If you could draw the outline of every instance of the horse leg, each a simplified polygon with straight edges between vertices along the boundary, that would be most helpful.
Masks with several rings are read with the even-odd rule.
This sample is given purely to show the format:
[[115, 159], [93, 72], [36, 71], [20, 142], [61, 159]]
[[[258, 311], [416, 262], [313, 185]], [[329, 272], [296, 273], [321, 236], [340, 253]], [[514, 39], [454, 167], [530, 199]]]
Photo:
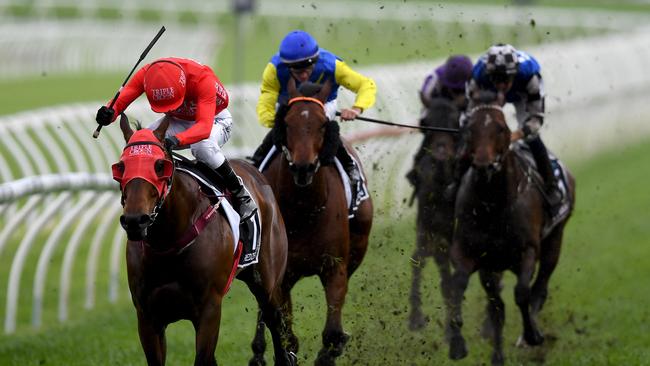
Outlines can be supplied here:
[[501, 274], [493, 272], [489, 272], [481, 270], [479, 273], [482, 285], [485, 290], [488, 297], [488, 306], [487, 304], [488, 315], [487, 319], [492, 330], [491, 332], [493, 344], [492, 365], [504, 365], [503, 344], [503, 327], [505, 320], [505, 305], [500, 295], [500, 290]]
[[[434, 246], [434, 259], [438, 268], [440, 279], [440, 287], [443, 300], [447, 313], [448, 317], [450, 313], [450, 304], [452, 296], [452, 278], [449, 254], [449, 246], [446, 240], [438, 238]], [[445, 337], [448, 342], [450, 338], [450, 335], [447, 328]], [[447, 323], [449, 323], [449, 319], [447, 319]]]
[[350, 240], [350, 251], [347, 272], [348, 277], [349, 279], [361, 263], [366, 253], [368, 247], [369, 235], [372, 224], [372, 215], [373, 208], [371, 200], [369, 199], [361, 203], [355, 217], [349, 222]]
[[530, 246], [522, 253], [522, 261], [517, 276], [517, 283], [515, 287], [515, 301], [520, 310], [522, 318], [522, 322], [524, 327], [524, 340], [530, 345], [538, 345], [544, 342], [544, 338], [537, 325], [535, 319], [531, 314], [530, 310], [531, 292], [530, 284], [535, 270], [536, 261], [534, 248]]
[[343, 261], [333, 264], [333, 265], [319, 274], [320, 279], [325, 289], [327, 306], [327, 317], [325, 327], [322, 334], [322, 339], [323, 347], [319, 352], [314, 365], [320, 366], [325, 365], [335, 365], [335, 358], [341, 355], [345, 345], [349, 339], [349, 335], [344, 332], [342, 326], [342, 309], [347, 291], [347, 265]]
[[564, 224], [559, 224], [552, 232], [542, 243], [541, 248], [539, 269], [534, 283], [532, 288], [531, 299], [531, 311], [534, 317], [541, 310], [546, 300], [548, 292], [548, 284], [551, 276], [558, 262], [561, 250]]
[[292, 305], [291, 290], [297, 282], [299, 278], [288, 274], [287, 273], [281, 287], [281, 296], [282, 300], [281, 309], [284, 318], [287, 341], [287, 350], [297, 356], [299, 349], [299, 342], [297, 337], [293, 331], [293, 310]]
[[[490, 316], [490, 311], [491, 305], [490, 301], [491, 299], [489, 294], [488, 296], [488, 302], [486, 305], [486, 315], [483, 322], [480, 333], [481, 337], [485, 339], [493, 339], [495, 330], [495, 325]], [[503, 278], [503, 272], [499, 273], [494, 273], [496, 284], [496, 289], [500, 297], [501, 290], [503, 289], [502, 276]]]
[[297, 338], [293, 332], [291, 320], [291, 301], [289, 293], [290, 290], [296, 282], [296, 280], [290, 280], [291, 276], [287, 273], [283, 285], [272, 294], [269, 302], [269, 297], [266, 290], [259, 284], [255, 283], [248, 283], [250, 290], [255, 296], [259, 306], [258, 319], [255, 337], [252, 344], [253, 353], [253, 357], [249, 362], [249, 366], [260, 365], [266, 365], [264, 358], [264, 352], [266, 347], [265, 336], [265, 325], [268, 326], [274, 345], [275, 365], [294, 365], [297, 361], [296, 356], [298, 349], [298, 343]]
[[147, 366], [161, 366], [165, 364], [166, 354], [166, 347], [165, 330], [164, 326], [154, 325], [152, 321], [144, 316], [142, 312], [138, 310], [137, 312], [138, 322], [138, 331], [140, 340], [147, 362]]
[[266, 348], [265, 333], [265, 324], [264, 322], [261, 307], [258, 311], [257, 324], [254, 338], [251, 346], [253, 353], [253, 358], [249, 362], [249, 366], [262, 366], [266, 365], [264, 358], [264, 353]]
[[216, 366], [217, 364], [215, 356], [215, 352], [217, 344], [219, 332], [221, 313], [221, 297], [209, 300], [209, 303], [204, 306], [200, 314], [198, 319], [193, 320], [193, 324], [196, 332], [196, 353], [194, 366]]
[[425, 255], [423, 247], [423, 242], [425, 239], [426, 234], [418, 231], [418, 237], [416, 249], [412, 256], [413, 263], [412, 268], [412, 281], [409, 299], [411, 306], [411, 311], [409, 317], [409, 330], [418, 330], [423, 328], [428, 321], [421, 310], [421, 304], [422, 306], [420, 287], [421, 289], [421, 283], [422, 271], [426, 263], [425, 260]]
[[449, 352], [449, 358], [455, 360], [461, 359], [467, 356], [468, 352], [466, 346], [465, 341], [461, 333], [461, 329], [463, 324], [462, 313], [462, 303], [465, 291], [467, 287], [471, 273], [474, 272], [476, 265], [472, 259], [464, 257], [459, 247], [459, 243], [454, 243], [451, 248], [451, 256], [454, 261], [456, 269], [451, 278], [451, 292], [450, 311], [448, 319], [447, 331], [450, 335], [449, 340], [450, 345]]

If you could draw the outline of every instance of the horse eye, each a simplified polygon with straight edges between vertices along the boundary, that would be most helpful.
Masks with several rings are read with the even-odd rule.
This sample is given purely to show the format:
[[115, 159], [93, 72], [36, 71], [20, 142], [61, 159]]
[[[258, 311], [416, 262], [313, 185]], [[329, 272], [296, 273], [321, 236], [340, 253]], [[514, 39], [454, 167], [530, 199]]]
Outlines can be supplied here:
[[164, 161], [161, 159], [160, 159], [156, 161], [154, 166], [155, 172], [159, 175], [161, 175], [163, 173], [164, 165]]

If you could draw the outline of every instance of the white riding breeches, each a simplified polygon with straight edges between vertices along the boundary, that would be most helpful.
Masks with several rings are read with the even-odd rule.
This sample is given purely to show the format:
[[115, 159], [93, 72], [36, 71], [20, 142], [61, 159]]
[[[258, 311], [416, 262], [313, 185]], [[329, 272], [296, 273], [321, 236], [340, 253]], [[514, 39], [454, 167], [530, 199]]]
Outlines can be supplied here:
[[336, 116], [336, 113], [338, 104], [336, 99], [333, 100], [328, 102], [327, 101], [324, 105], [326, 117], [330, 120], [334, 120]]
[[[233, 120], [229, 110], [225, 109], [214, 117], [214, 123], [209, 137], [190, 145], [189, 147], [193, 156], [198, 160], [215, 169], [222, 165], [226, 159], [220, 148], [230, 139]], [[170, 123], [165, 135], [166, 137], [173, 136], [188, 129], [194, 125], [196, 121], [188, 121], [168, 116], [164, 116], [147, 127], [152, 130], [156, 129], [165, 118], [170, 118]], [[189, 146], [180, 146], [179, 149], [185, 149]]]

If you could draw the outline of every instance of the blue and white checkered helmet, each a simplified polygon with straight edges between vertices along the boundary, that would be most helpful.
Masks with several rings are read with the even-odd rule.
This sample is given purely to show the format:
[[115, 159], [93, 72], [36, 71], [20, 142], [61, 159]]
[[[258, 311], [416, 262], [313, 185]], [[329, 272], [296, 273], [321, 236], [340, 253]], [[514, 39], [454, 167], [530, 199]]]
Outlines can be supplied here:
[[518, 61], [517, 50], [512, 45], [499, 43], [494, 45], [489, 48], [485, 56], [486, 71], [488, 75], [495, 74], [515, 75], [518, 70]]

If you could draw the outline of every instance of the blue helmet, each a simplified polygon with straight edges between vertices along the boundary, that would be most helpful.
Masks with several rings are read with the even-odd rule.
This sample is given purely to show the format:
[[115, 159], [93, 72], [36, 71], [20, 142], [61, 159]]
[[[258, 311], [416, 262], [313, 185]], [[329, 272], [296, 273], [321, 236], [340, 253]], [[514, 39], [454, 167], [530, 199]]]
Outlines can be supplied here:
[[282, 62], [290, 66], [299, 67], [306, 67], [316, 62], [319, 54], [319, 47], [315, 39], [307, 32], [300, 30], [295, 30], [286, 35], [280, 44], [279, 55]]

